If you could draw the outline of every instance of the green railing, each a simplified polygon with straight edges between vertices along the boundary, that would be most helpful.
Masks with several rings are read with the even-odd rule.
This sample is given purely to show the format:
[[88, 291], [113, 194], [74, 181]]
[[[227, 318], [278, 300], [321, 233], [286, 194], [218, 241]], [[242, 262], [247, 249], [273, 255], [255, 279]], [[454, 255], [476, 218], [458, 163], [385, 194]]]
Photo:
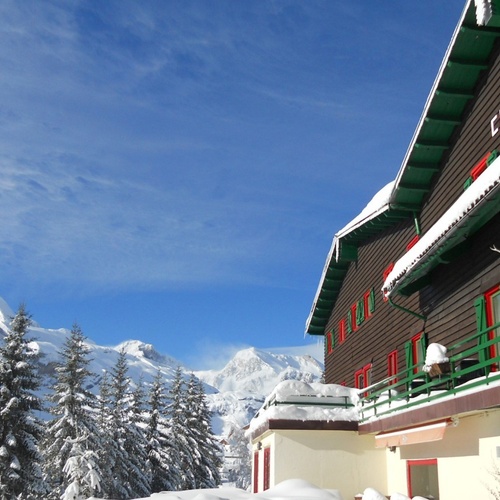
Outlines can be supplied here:
[[493, 331], [500, 328], [500, 322], [493, 325], [447, 348], [448, 352], [449, 364], [442, 374], [431, 377], [427, 372], [422, 370], [423, 362], [414, 365], [401, 372], [369, 386], [359, 391], [360, 403], [360, 422], [364, 422], [374, 416], [380, 417], [389, 415], [395, 412], [412, 408], [458, 394], [471, 389], [488, 385], [495, 381], [500, 381], [500, 334]]

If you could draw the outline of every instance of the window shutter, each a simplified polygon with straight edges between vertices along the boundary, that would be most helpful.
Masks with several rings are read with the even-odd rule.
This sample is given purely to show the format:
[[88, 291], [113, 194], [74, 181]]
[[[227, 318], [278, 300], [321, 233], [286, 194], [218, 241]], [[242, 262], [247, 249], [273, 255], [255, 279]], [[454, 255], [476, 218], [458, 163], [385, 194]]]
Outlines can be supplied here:
[[[413, 366], [413, 348], [412, 343], [413, 342], [409, 341], [405, 343], [405, 352], [407, 371], [407, 376], [411, 378], [413, 374], [413, 371], [411, 367]], [[407, 391], [409, 391], [411, 387], [410, 382], [408, 382], [407, 385]]]
[[420, 344], [422, 352], [422, 357], [421, 359], [425, 361], [426, 357], [426, 353], [428, 344], [427, 334], [424, 330], [424, 332], [422, 332]]
[[359, 326], [363, 323], [365, 319], [364, 308], [364, 301], [362, 298], [358, 303], [356, 309], [356, 322], [357, 326]]
[[370, 293], [368, 299], [368, 309], [370, 314], [373, 314], [375, 310], [375, 291], [373, 287], [370, 291]]
[[347, 317], [346, 324], [347, 333], [352, 333], [352, 312], [350, 308], [347, 313]]
[[[475, 300], [474, 305], [476, 313], [476, 317], [477, 329], [478, 333], [483, 332], [478, 338], [478, 343], [484, 343], [488, 341], [488, 333], [483, 331], [487, 328], [486, 301], [484, 296], [480, 296]], [[488, 348], [484, 348], [479, 351], [479, 361], [483, 362], [489, 359], [489, 353]]]

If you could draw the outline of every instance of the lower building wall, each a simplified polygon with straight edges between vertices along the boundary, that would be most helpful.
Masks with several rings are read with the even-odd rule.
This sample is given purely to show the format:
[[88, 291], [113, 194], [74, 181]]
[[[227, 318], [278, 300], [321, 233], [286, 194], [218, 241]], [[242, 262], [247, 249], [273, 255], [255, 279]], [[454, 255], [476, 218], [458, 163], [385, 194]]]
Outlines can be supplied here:
[[394, 453], [386, 449], [387, 477], [388, 494], [399, 493], [409, 494], [408, 487], [408, 461], [418, 461], [435, 460], [437, 465], [437, 471], [439, 486], [439, 500], [454, 500], [461, 498], [494, 499], [488, 488], [496, 490], [500, 496], [500, 415], [500, 411], [494, 410], [480, 414], [459, 417], [456, 424], [448, 427], [442, 440], [426, 443], [397, 447]]
[[387, 474], [385, 460], [385, 450], [375, 449], [374, 436], [361, 436], [355, 431], [326, 431], [277, 430], [262, 436], [254, 442], [254, 453], [260, 446], [259, 459], [259, 491], [263, 490], [264, 464], [264, 450], [270, 447], [270, 487], [288, 479], [301, 478], [321, 488], [339, 490], [345, 500], [351, 499], [370, 485], [384, 493], [387, 488]]
[[[339, 490], [345, 500], [351, 499], [368, 487], [373, 487], [385, 495], [396, 493], [410, 495], [408, 471], [411, 464], [414, 479], [420, 472], [419, 465], [428, 466], [431, 481], [437, 482], [439, 500], [474, 499], [489, 499], [500, 498], [500, 408], [478, 414], [461, 416], [446, 428], [443, 439], [437, 441], [403, 446], [392, 449], [376, 449], [374, 435], [360, 435], [354, 431], [334, 431], [278, 430], [268, 431], [253, 442], [253, 449], [258, 455], [259, 470], [257, 476], [257, 486], [254, 491], [264, 491], [264, 476], [268, 477], [269, 488], [287, 479], [304, 479], [321, 488]], [[267, 472], [263, 472], [267, 453]], [[423, 493], [412, 491], [414, 496]], [[490, 492], [495, 490], [497, 497]]]

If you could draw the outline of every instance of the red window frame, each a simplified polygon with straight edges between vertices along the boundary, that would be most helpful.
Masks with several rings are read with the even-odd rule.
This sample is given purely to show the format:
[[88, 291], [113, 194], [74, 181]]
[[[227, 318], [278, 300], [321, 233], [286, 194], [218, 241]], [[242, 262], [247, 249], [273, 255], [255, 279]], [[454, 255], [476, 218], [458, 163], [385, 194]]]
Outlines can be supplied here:
[[[500, 285], [496, 285], [496, 286], [487, 291], [484, 295], [485, 299], [486, 321], [487, 327], [490, 327], [497, 323], [500, 319], [500, 318], [495, 318], [493, 299], [500, 295]], [[495, 358], [498, 354], [498, 348], [496, 344], [490, 346], [490, 358]], [[488, 339], [493, 340], [499, 333], [499, 329], [495, 330], [490, 330], [488, 333]], [[496, 366], [492, 366], [493, 370], [495, 371]]]
[[265, 449], [264, 447], [264, 460], [263, 483], [263, 491], [268, 490], [270, 487], [270, 477], [271, 455], [271, 449], [270, 447], [266, 447]]
[[[383, 272], [383, 282], [385, 283], [386, 280], [389, 275], [392, 271], [394, 267], [394, 262], [391, 262]], [[388, 301], [388, 297], [387, 297], [384, 295], [383, 299], [385, 303], [386, 302]]]
[[355, 332], [358, 328], [356, 312], [357, 307], [357, 303], [355, 303], [351, 306], [350, 311], [351, 309], [351, 326], [352, 332]]
[[372, 365], [373, 364], [369, 363], [360, 369], [355, 372], [354, 379], [355, 389], [362, 389], [370, 385], [371, 381], [370, 382]]
[[424, 466], [437, 465], [437, 459], [420, 459], [418, 460], [407, 460], [407, 479], [408, 495], [410, 498], [414, 496], [412, 489], [412, 477], [411, 468], [418, 466]]
[[346, 337], [346, 319], [341, 319], [339, 322], [339, 327], [338, 325], [339, 333], [339, 343], [343, 343], [345, 341]]
[[332, 353], [333, 351], [333, 331], [329, 331], [326, 335], [326, 343], [327, 353], [328, 355]]
[[[388, 372], [387, 370], [388, 377], [390, 377], [397, 374], [398, 372], [398, 352], [397, 350], [393, 350], [393, 351], [389, 353], [387, 358], [388, 366]], [[399, 379], [395, 378], [389, 381], [389, 385], [392, 385], [397, 383], [398, 380]]]
[[253, 493], [257, 493], [258, 492], [259, 470], [259, 451], [255, 451], [253, 457], [253, 468], [254, 466], [253, 473]]
[[369, 290], [364, 294], [363, 299], [364, 312], [365, 320], [369, 318], [373, 314], [370, 310], [369, 304], [371, 292], [371, 290]]

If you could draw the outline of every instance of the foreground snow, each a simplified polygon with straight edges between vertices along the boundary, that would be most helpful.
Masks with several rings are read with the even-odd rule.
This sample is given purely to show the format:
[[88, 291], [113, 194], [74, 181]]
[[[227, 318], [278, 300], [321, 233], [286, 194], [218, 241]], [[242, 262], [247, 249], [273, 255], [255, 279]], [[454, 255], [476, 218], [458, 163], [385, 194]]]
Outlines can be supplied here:
[[[298, 479], [292, 479], [283, 482], [272, 488], [264, 492], [254, 494], [235, 488], [227, 488], [196, 490], [177, 492], [156, 493], [144, 500], [243, 500], [247, 499], [256, 500], [260, 499], [273, 500], [298, 499], [321, 500], [344, 500], [341, 494], [336, 490], [327, 490], [321, 489], [304, 480]], [[386, 500], [386, 497], [372, 488], [368, 488], [358, 497], [362, 500]], [[418, 496], [411, 498], [403, 494], [396, 493], [391, 496], [391, 500], [427, 500], [422, 497]]]

